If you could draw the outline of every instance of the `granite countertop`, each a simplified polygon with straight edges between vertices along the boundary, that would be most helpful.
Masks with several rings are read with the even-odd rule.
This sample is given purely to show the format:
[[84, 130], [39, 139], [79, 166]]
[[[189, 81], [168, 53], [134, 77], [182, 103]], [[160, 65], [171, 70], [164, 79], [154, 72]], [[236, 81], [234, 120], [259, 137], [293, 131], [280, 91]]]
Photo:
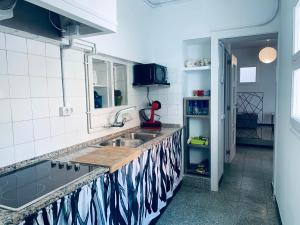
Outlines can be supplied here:
[[[91, 182], [105, 173], [109, 172], [109, 168], [100, 166], [96, 169], [85, 175], [73, 181], [66, 186], [61, 188], [53, 194], [45, 195], [42, 200], [40, 200], [18, 211], [13, 211], [0, 208], [0, 225], [8, 225], [17, 224], [21, 222], [24, 218], [37, 212], [48, 205], [69, 194], [75, 190]], [[35, 158], [2, 168], [0, 168], [0, 175], [14, 170], [20, 168], [33, 164], [46, 159], [62, 161], [68, 161], [69, 158], [74, 158], [74, 156], [79, 156], [87, 153], [91, 150], [88, 146], [108, 140], [129, 132], [146, 131], [137, 127], [136, 127], [130, 129], [90, 141], [86, 142], [63, 149]], [[182, 129], [182, 127], [175, 125], [165, 125], [161, 130], [161, 135], [153, 140], [149, 141], [138, 147], [135, 149], [140, 149], [141, 151], [145, 151], [154, 145], [162, 141], [166, 138], [170, 136], [177, 131]]]

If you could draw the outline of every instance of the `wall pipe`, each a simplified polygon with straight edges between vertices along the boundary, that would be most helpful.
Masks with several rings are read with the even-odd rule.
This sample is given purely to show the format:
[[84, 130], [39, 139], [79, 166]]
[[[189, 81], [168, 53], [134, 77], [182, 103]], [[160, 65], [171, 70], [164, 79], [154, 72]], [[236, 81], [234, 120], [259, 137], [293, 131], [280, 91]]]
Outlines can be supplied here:
[[[63, 102], [63, 106], [66, 107], [66, 102], [65, 87], [65, 83], [64, 64], [64, 51], [68, 49], [74, 48], [84, 49], [84, 52], [95, 53], [96, 53], [96, 45], [95, 43], [80, 39], [73, 40], [71, 37], [69, 40], [69, 44], [61, 44], [60, 47], [60, 52], [61, 70], [61, 78], [62, 86]], [[82, 46], [80, 47], [75, 47], [77, 46]], [[91, 50], [86, 50], [89, 49]]]
[[267, 25], [273, 21], [274, 21], [278, 14], [280, 10], [280, 0], [276, 0], [276, 9], [275, 11], [270, 18], [266, 19], [267, 20], [258, 24], [244, 26], [238, 27], [233, 27], [220, 30], [216, 30], [213, 32], [219, 31], [236, 30], [240, 29], [244, 29], [256, 27], [261, 27]]

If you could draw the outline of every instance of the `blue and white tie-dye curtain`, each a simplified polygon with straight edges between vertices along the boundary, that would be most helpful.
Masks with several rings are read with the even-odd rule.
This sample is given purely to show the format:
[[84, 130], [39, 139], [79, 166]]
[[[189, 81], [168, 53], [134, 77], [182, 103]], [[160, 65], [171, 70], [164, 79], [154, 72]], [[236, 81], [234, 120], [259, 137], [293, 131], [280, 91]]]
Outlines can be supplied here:
[[89, 184], [84, 186], [27, 218], [18, 225], [121, 225], [125, 224], [140, 225], [148, 224], [160, 214], [160, 210], [166, 206], [167, 200], [173, 196], [174, 191], [182, 180], [182, 156], [181, 131], [178, 131], [163, 141], [144, 152], [140, 157], [112, 174], [106, 174], [98, 178]]

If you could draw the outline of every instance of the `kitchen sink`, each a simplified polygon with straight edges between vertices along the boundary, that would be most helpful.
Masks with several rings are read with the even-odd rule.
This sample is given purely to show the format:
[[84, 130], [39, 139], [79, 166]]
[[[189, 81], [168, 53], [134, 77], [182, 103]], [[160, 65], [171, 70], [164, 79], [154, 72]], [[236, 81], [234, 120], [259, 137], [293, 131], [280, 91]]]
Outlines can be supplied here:
[[117, 138], [103, 142], [97, 145], [100, 146], [104, 146], [121, 147], [129, 147], [134, 148], [139, 146], [143, 144], [144, 142], [142, 140], [136, 139]]
[[143, 140], [141, 141], [145, 142], [149, 141], [159, 136], [161, 134], [155, 133], [145, 133], [135, 132], [131, 132], [133, 133], [129, 133], [121, 135], [120, 137], [132, 140]]
[[95, 145], [98, 147], [110, 146], [115, 147], [126, 147], [135, 148], [143, 144], [156, 138], [160, 136], [161, 134], [157, 132], [146, 132], [142, 131], [144, 132], [136, 132], [126, 133], [116, 138], [115, 138]]

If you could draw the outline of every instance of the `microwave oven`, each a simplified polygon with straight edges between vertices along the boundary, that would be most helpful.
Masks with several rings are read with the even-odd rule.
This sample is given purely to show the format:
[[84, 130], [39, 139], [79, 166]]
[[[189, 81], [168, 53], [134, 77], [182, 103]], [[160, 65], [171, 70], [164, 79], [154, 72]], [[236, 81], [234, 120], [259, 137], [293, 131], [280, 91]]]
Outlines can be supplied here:
[[154, 64], [139, 64], [134, 66], [133, 71], [133, 84], [134, 86], [153, 85], [157, 84], [160, 85], [169, 85], [168, 81], [167, 80], [167, 68], [163, 66], [156, 64], [152, 63]]

